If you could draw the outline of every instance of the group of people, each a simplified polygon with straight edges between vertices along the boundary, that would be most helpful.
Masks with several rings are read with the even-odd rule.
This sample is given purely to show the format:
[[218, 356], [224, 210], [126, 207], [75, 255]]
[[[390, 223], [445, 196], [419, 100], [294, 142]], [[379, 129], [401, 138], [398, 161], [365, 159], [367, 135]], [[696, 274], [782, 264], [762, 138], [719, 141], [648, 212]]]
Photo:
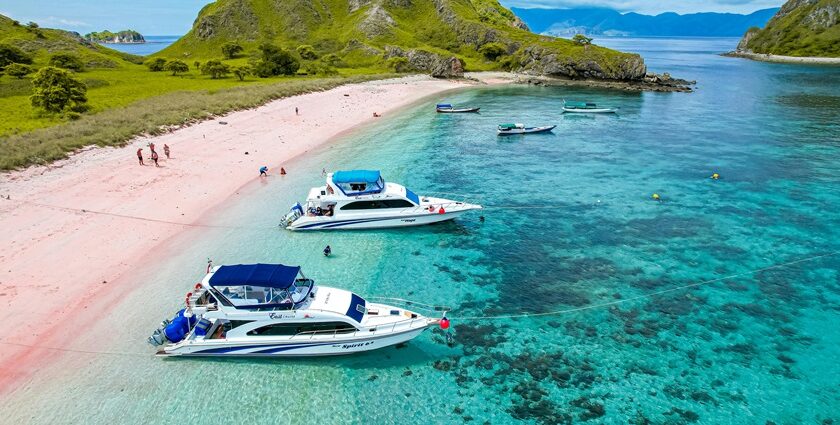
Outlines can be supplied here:
[[[268, 175], [268, 167], [264, 165], [259, 169], [260, 177], [267, 177]], [[281, 167], [280, 171], [280, 175], [285, 175], [287, 174], [285, 169], [283, 168], [285, 167]]]
[[[154, 163], [156, 167], [159, 167], [159, 156], [155, 149], [155, 143], [149, 143], [148, 146], [151, 152], [150, 158]], [[137, 151], [137, 155], [139, 163], [141, 166], [145, 165], [143, 155], [143, 149], [139, 148]], [[164, 153], [167, 159], [171, 158], [170, 157], [170, 149], [168, 145], [164, 143]]]

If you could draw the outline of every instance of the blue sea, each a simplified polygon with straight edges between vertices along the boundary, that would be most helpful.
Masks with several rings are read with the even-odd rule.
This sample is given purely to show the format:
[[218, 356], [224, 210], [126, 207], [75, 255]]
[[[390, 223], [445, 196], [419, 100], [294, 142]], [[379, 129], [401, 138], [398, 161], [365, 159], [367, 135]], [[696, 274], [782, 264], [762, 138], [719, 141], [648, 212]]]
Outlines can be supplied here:
[[[159, 254], [169, 260], [151, 264], [136, 258], [136, 269], [119, 283], [127, 288], [109, 316], [83, 335], [71, 348], [108, 354], [68, 353], [0, 403], [0, 412], [7, 423], [277, 423], [560, 424], [831, 424], [840, 420], [840, 256], [817, 256], [840, 252], [840, 68], [771, 64], [717, 56], [734, 47], [738, 39], [596, 39], [604, 45], [643, 54], [651, 70], [698, 82], [696, 93], [636, 93], [601, 89], [512, 86], [468, 89], [434, 97], [353, 132], [285, 166], [289, 174], [251, 183], [201, 222], [217, 227], [199, 227], [169, 239]], [[406, 345], [347, 357], [289, 360], [155, 359], [145, 339], [162, 319], [174, 313], [193, 284], [202, 277], [208, 257], [217, 264], [259, 262], [298, 264], [317, 282], [371, 296], [392, 296], [452, 307], [451, 344], [441, 330], [428, 331]], [[418, 193], [443, 192], [484, 204], [486, 209], [443, 224], [401, 230], [295, 233], [277, 229], [280, 217], [314, 185], [322, 184], [321, 169], [374, 168]], [[561, 99], [591, 101], [621, 109], [616, 116], [562, 116]], [[558, 125], [552, 134], [498, 138], [494, 126], [501, 122]], [[438, 115], [432, 109], [437, 101], [480, 106], [481, 114]], [[335, 255], [325, 259], [320, 250], [329, 243]]]
[[123, 52], [141, 56], [145, 56], [153, 54], [164, 49], [179, 39], [182, 36], [172, 35], [160, 35], [156, 36], [144, 36], [146, 43], [134, 44], [105, 44], [106, 47]]

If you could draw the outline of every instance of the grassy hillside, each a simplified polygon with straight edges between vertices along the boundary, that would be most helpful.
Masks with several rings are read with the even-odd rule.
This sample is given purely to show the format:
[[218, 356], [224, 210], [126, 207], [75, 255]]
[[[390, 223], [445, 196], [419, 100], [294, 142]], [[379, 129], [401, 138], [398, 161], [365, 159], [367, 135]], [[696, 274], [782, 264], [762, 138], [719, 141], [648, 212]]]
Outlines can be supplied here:
[[755, 53], [807, 57], [840, 57], [840, 0], [789, 0], [767, 24], [762, 30], [750, 29], [739, 47], [743, 50], [751, 51]]
[[[556, 54], [558, 62], [595, 63], [605, 72], [599, 77], [615, 79], [641, 78], [638, 72], [640, 57], [594, 46], [583, 46], [564, 40], [532, 34], [513, 13], [494, 0], [297, 0], [219, 0], [206, 6], [200, 13], [190, 33], [156, 56], [194, 61], [220, 58], [223, 43], [236, 39], [245, 49], [245, 56], [251, 55], [262, 42], [271, 42], [292, 50], [301, 45], [312, 45], [319, 56], [334, 54], [341, 58], [345, 68], [384, 69], [388, 46], [396, 46], [404, 50], [416, 49], [459, 58], [463, 61], [467, 70], [496, 70], [505, 67], [517, 69], [526, 65], [530, 51], [539, 48], [543, 56]], [[488, 59], [481, 51], [482, 46], [492, 42], [501, 43], [505, 50], [506, 61]]]

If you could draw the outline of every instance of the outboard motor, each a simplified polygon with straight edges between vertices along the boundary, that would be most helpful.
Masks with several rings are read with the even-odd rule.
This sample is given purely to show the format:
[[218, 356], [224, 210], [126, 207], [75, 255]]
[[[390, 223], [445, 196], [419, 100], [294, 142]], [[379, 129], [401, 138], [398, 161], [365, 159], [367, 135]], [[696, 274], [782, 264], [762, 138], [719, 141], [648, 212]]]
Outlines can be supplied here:
[[284, 218], [284, 221], [287, 226], [292, 224], [296, 220], [303, 215], [303, 206], [299, 203], [295, 203], [290, 209], [289, 214], [288, 212]]
[[185, 309], [180, 309], [171, 321], [165, 319], [161, 324], [161, 328], [157, 329], [148, 339], [149, 343], [155, 346], [162, 345], [166, 343], [177, 343], [184, 339], [196, 323], [196, 316], [185, 316]]

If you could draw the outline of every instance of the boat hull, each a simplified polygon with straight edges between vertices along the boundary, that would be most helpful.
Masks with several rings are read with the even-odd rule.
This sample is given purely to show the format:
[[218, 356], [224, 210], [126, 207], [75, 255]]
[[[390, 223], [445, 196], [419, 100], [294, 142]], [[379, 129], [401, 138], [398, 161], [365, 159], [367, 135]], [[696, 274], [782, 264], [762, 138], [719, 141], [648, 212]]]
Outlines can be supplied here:
[[435, 110], [439, 113], [472, 113], [479, 112], [480, 108], [469, 108], [455, 109], [439, 108]]
[[288, 230], [302, 231], [307, 230], [366, 229], [375, 229], [417, 226], [452, 220], [473, 208], [459, 210], [447, 211], [443, 214], [426, 212], [417, 214], [373, 217], [342, 218], [332, 217], [313, 217], [303, 216], [287, 227]]
[[602, 108], [585, 109], [583, 108], [568, 108], [564, 107], [563, 110], [564, 113], [575, 113], [598, 114], [605, 114], [616, 113], [616, 109]]
[[498, 130], [498, 134], [501, 136], [508, 135], [531, 134], [538, 133], [543, 133], [552, 131], [557, 126], [547, 126], [543, 127], [536, 127], [528, 128], [516, 129], [505, 131]]
[[259, 341], [214, 340], [208, 342], [202, 341], [186, 341], [163, 348], [157, 355], [164, 356], [191, 357], [298, 357], [346, 355], [373, 350], [410, 341], [421, 334], [429, 326], [424, 326], [401, 332], [385, 335], [362, 338], [344, 338], [332, 336], [318, 337], [300, 336], [272, 342], [266, 339]]

